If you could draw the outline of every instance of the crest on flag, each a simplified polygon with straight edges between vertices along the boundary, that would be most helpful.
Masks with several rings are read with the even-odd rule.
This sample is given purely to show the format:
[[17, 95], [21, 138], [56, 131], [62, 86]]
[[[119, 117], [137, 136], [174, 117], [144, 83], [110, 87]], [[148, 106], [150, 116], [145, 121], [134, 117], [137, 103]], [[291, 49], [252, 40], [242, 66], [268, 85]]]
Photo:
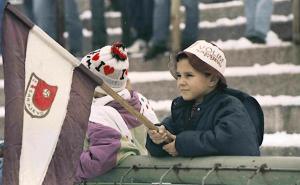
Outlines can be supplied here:
[[46, 116], [49, 112], [52, 104], [55, 98], [58, 87], [50, 85], [43, 80], [39, 78], [36, 74], [32, 73], [26, 88], [25, 99], [25, 109], [28, 114], [33, 118], [41, 118]]
[[[4, 151], [3, 174], [3, 184], [12, 185], [74, 185], [75, 180], [75, 175], [79, 159], [83, 149], [83, 143], [87, 128], [95, 87], [99, 85], [99, 79], [93, 77], [87, 68], [81, 64], [79, 61], [21, 13], [17, 8], [8, 3], [5, 8], [3, 14], [3, 19], [2, 46], [4, 78], [5, 108], [5, 133], [4, 137], [5, 143]], [[41, 67], [46, 70], [41, 71]]]

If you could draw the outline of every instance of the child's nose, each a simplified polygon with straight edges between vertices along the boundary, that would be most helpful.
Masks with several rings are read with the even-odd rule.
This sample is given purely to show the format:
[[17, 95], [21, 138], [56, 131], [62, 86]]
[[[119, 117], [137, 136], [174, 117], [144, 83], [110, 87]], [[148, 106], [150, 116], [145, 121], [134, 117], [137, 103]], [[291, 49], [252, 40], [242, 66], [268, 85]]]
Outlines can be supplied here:
[[179, 78], [177, 82], [178, 86], [181, 86], [186, 84], [186, 82], [184, 78]]

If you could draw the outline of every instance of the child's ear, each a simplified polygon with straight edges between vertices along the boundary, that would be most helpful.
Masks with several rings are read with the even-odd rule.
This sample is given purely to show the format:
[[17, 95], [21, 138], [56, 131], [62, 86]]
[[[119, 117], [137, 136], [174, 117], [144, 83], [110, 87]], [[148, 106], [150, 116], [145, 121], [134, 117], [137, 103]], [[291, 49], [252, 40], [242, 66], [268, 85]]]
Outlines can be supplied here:
[[209, 82], [209, 86], [212, 87], [216, 86], [220, 79], [217, 75], [211, 75], [210, 78]]

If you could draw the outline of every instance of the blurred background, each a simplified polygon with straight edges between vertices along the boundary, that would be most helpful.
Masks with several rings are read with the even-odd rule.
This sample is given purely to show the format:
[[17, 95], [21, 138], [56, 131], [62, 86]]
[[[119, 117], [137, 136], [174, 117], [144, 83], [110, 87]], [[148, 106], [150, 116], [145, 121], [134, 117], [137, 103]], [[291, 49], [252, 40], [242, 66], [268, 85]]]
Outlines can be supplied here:
[[[171, 100], [180, 94], [176, 89], [176, 83], [168, 71], [168, 63], [176, 52], [184, 49], [197, 40], [203, 39], [214, 43], [225, 52], [227, 60], [227, 68], [225, 74], [230, 87], [242, 90], [255, 97], [263, 108], [265, 121], [265, 132], [264, 141], [261, 148], [262, 155], [300, 156], [300, 55], [299, 51], [300, 35], [300, 23], [299, 18], [300, 4], [298, 0], [171, 0], [44, 0], [11, 0], [10, 3], [14, 4], [36, 24], [41, 27], [44, 31], [79, 59], [90, 51], [121, 40], [127, 47], [130, 62], [129, 75], [133, 87], [147, 97], [161, 120], [170, 113]], [[4, 120], [5, 110], [3, 73], [1, 56], [0, 65], [0, 139], [4, 139]], [[1, 0], [1, 15], [6, 1]]]

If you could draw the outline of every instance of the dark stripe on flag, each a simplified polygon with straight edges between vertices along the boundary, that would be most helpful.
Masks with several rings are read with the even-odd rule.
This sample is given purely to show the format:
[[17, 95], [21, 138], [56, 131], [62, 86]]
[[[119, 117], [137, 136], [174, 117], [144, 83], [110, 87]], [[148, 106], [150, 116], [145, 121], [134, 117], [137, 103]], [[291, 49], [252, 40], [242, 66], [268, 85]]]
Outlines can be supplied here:
[[97, 84], [93, 81], [91, 79], [88, 75], [83, 72], [81, 68], [76, 67], [74, 71], [71, 88], [70, 99], [68, 103], [66, 117], [64, 121], [57, 145], [55, 151], [44, 180], [43, 185], [53, 185], [58, 184], [69, 185], [73, 185], [75, 180], [75, 174], [77, 167], [79, 163], [79, 158], [83, 148], [83, 143], [87, 127], [94, 90]]
[[[22, 15], [11, 5], [7, 5], [4, 13], [3, 32], [3, 59], [5, 84], [5, 139], [3, 179], [4, 184], [15, 185], [19, 185], [19, 178], [20, 160], [22, 144], [23, 122], [25, 86], [25, 68], [26, 50], [28, 39], [29, 30], [35, 25]], [[69, 101], [68, 102], [66, 114], [55, 150], [46, 173], [43, 183], [45, 185], [73, 185], [75, 178], [76, 169], [79, 163], [79, 158], [82, 151], [83, 143], [87, 127], [94, 90], [98, 83], [93, 79], [81, 65], [75, 68], [73, 74]]]
[[4, 10], [3, 23], [3, 33], [2, 38], [3, 50], [3, 62], [4, 72], [4, 76], [5, 80], [4, 84], [5, 102], [5, 133], [4, 156], [3, 179], [3, 184], [15, 185], [19, 185], [19, 176], [20, 158], [22, 143], [23, 116], [24, 106], [24, 97], [25, 75], [25, 69], [26, 47], [29, 30], [33, 27], [33, 23], [31, 22], [25, 17], [19, 14], [17, 10], [13, 6], [8, 4]]

